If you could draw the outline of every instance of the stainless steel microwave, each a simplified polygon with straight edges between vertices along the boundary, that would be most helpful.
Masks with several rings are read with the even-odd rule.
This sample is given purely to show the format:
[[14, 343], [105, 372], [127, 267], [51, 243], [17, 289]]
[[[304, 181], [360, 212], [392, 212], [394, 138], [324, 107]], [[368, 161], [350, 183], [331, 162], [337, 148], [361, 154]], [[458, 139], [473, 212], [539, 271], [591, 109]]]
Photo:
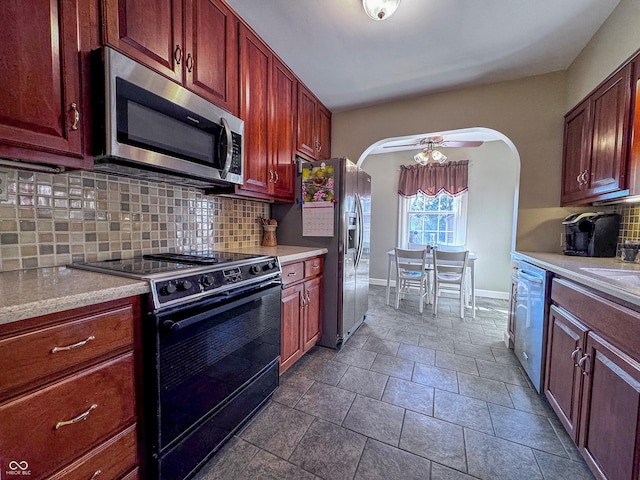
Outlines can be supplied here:
[[96, 134], [94, 139], [96, 150], [93, 164], [96, 171], [137, 178], [203, 188], [243, 184], [243, 141], [244, 125], [243, 121], [170, 80], [108, 47], [104, 47], [97, 62], [97, 70], [102, 77], [96, 83], [104, 85], [104, 90], [94, 100]]

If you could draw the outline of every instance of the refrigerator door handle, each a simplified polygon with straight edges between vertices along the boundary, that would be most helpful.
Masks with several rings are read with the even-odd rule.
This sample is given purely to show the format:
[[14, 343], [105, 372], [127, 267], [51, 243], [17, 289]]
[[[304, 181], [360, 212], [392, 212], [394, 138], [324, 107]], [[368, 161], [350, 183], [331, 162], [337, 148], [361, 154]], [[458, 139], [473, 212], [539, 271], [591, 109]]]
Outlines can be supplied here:
[[359, 265], [362, 256], [363, 248], [363, 241], [364, 237], [363, 226], [363, 210], [362, 201], [360, 195], [356, 193], [356, 213], [357, 235], [356, 257], [355, 264], [356, 270]]

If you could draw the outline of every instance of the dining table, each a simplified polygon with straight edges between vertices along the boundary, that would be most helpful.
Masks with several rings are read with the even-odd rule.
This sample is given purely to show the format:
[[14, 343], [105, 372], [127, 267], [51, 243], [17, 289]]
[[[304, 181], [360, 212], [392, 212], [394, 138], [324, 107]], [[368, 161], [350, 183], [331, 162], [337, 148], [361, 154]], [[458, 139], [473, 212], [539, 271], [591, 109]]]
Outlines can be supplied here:
[[[470, 276], [470, 282], [472, 318], [476, 318], [476, 307], [475, 284], [475, 261], [477, 260], [477, 256], [474, 252], [469, 252], [468, 261], [468, 265]], [[388, 264], [386, 286], [386, 305], [389, 305], [390, 301], [390, 286], [392, 267], [395, 263], [395, 249], [387, 250], [388, 260]], [[427, 253], [426, 257], [431, 269], [433, 264], [433, 257], [432, 253]]]

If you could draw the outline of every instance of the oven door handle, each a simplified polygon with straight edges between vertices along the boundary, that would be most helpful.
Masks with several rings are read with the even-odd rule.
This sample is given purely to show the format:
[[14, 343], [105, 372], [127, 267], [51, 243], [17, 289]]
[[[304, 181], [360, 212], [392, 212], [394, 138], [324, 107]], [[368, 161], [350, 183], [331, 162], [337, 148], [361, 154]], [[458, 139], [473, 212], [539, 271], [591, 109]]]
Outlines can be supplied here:
[[[217, 314], [219, 314], [236, 307], [261, 298], [266, 294], [268, 290], [277, 288], [282, 290], [282, 283], [279, 279], [266, 282], [258, 286], [258, 290], [247, 296], [240, 297], [230, 302], [220, 306], [215, 306], [210, 310], [191, 316], [182, 320], [176, 320], [169, 318], [159, 320], [159, 327], [162, 333], [175, 333], [182, 329], [208, 319]], [[216, 296], [230, 296], [235, 293], [232, 289], [227, 291], [218, 293]]]

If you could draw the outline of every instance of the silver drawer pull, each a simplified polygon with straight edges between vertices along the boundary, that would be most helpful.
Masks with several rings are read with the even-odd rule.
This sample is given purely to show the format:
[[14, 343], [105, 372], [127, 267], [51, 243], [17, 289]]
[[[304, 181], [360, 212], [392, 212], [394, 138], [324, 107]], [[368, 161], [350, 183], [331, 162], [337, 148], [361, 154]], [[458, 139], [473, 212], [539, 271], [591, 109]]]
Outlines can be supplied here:
[[319, 265], [314, 265], [311, 267], [315, 270], [320, 268]]
[[70, 420], [64, 421], [60, 421], [56, 423], [55, 428], [56, 430], [64, 426], [74, 424], [87, 419], [92, 410], [96, 409], [99, 406], [96, 404], [92, 404], [89, 409], [76, 417]]
[[288, 273], [288, 275], [289, 277], [297, 275], [297, 272], [292, 272]]
[[103, 473], [102, 472], [101, 470], [97, 470], [92, 476], [89, 480], [94, 480], [99, 476]]
[[62, 351], [66, 351], [81, 347], [85, 345], [89, 342], [93, 340], [95, 340], [95, 336], [89, 336], [87, 339], [71, 345], [62, 347], [54, 347], [51, 351], [51, 353], [56, 353]]

